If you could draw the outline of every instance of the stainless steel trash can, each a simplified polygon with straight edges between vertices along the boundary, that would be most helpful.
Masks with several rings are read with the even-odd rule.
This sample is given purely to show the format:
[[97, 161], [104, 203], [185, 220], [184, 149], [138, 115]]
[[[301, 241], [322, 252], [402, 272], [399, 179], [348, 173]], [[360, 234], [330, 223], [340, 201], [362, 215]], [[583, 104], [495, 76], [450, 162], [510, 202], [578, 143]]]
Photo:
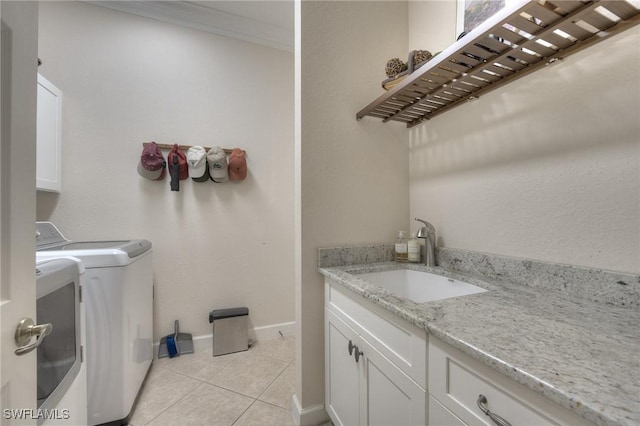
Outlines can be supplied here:
[[240, 307], [238, 308], [221, 309], [211, 311], [209, 315], [209, 322], [213, 324], [213, 356], [217, 356], [242, 351], [248, 350], [248, 315], [249, 311], [247, 307]]

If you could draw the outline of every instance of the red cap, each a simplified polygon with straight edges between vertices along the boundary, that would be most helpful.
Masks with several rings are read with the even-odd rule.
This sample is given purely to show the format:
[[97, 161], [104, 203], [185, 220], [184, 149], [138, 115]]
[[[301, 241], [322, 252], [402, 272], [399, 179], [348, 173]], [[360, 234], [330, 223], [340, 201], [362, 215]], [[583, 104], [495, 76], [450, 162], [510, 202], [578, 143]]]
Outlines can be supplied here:
[[174, 162], [173, 157], [177, 156], [178, 160], [179, 172], [179, 180], [184, 180], [189, 177], [188, 172], [188, 167], [187, 163], [186, 156], [183, 151], [179, 148], [178, 144], [174, 144], [174, 145], [168, 155], [167, 159], [167, 163], [170, 169]]
[[247, 167], [246, 163], [245, 152], [238, 148], [234, 148], [231, 153], [229, 157], [228, 164], [228, 173], [230, 180], [235, 181], [241, 181], [245, 179], [247, 175]]

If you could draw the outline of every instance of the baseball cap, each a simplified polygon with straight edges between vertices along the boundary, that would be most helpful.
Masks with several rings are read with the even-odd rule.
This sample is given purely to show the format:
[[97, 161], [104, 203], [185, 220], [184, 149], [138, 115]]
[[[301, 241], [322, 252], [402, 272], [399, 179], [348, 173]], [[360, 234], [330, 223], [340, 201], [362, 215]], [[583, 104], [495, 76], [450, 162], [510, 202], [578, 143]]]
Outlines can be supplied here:
[[208, 150], [207, 157], [209, 168], [209, 172], [211, 179], [215, 182], [226, 182], [228, 179], [228, 165], [226, 155], [223, 148], [216, 146]]
[[209, 180], [208, 165], [206, 151], [202, 146], [193, 146], [188, 149], [186, 156], [189, 174], [194, 182], [203, 182]]
[[155, 142], [151, 142], [144, 145], [139, 163], [138, 164], [137, 170], [140, 176], [152, 180], [162, 180], [165, 175], [165, 170], [166, 162], [159, 148]]
[[188, 178], [188, 169], [185, 155], [177, 144], [174, 145], [168, 155], [167, 160], [168, 162], [171, 180], [170, 186], [172, 191], [179, 191], [179, 180], [183, 180]]
[[186, 157], [184, 153], [180, 148], [178, 144], [174, 144], [172, 148], [167, 157], [167, 162], [171, 167], [175, 162], [173, 158], [175, 156], [177, 156], [179, 169], [179, 180], [184, 180], [189, 177], [187, 164]]
[[233, 181], [241, 181], [245, 179], [247, 175], [247, 167], [246, 163], [245, 152], [238, 148], [234, 148], [231, 153], [229, 157], [228, 163], [229, 163], [228, 169], [229, 179]]

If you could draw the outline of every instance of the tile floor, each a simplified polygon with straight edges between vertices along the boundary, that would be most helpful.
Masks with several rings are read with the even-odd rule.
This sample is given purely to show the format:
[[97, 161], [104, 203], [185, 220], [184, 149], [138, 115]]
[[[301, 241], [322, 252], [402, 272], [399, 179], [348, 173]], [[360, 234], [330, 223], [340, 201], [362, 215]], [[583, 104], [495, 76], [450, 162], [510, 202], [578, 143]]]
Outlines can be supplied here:
[[290, 337], [256, 342], [248, 351], [213, 357], [210, 349], [169, 359], [165, 358], [154, 361], [129, 424], [133, 426], [179, 425], [183, 426], [220, 425], [247, 426], [251, 425], [268, 426], [285, 426], [294, 425], [291, 407], [295, 386], [295, 339]]

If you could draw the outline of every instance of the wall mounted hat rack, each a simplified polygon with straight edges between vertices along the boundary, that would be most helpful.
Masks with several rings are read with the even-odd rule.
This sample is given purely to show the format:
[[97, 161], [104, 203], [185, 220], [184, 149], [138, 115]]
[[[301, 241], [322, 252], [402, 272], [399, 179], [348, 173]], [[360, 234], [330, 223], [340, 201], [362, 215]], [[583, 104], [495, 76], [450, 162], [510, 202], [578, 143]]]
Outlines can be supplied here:
[[[218, 183], [230, 181], [238, 182], [246, 180], [247, 174], [246, 152], [240, 148], [226, 149], [217, 146], [213, 148], [209, 147], [173, 144], [159, 144], [155, 142], [142, 142], [143, 148], [137, 169], [139, 175], [150, 180], [163, 180], [167, 171], [171, 177], [171, 191], [179, 191], [179, 181], [191, 177], [194, 182], [204, 182], [210, 179]], [[166, 158], [159, 150], [171, 150]], [[185, 155], [184, 151], [188, 151]]]
[[412, 127], [468, 101], [517, 79], [632, 27], [640, 23], [640, 10], [627, 0], [603, 0], [599, 1], [575, 0], [519, 0], [506, 7], [405, 78], [401, 83], [375, 100], [356, 114], [357, 121], [366, 116], [380, 118], [383, 122], [394, 121], [406, 123], [407, 127]]
[[[156, 143], [156, 144], [159, 149], [170, 150], [172, 149], [174, 145], [172, 144], [166, 144]], [[192, 145], [186, 145], [178, 144], [179, 148], [180, 149], [185, 151], [192, 147]], [[231, 154], [233, 150], [231, 149], [223, 148], [225, 153], [227, 154]], [[149, 142], [144, 142], [142, 143], [143, 147], [148, 145], [151, 143]], [[208, 151], [212, 148], [210, 147], [202, 146], [207, 151]], [[246, 152], [247, 151], [243, 150], [242, 151], [246, 153]]]

